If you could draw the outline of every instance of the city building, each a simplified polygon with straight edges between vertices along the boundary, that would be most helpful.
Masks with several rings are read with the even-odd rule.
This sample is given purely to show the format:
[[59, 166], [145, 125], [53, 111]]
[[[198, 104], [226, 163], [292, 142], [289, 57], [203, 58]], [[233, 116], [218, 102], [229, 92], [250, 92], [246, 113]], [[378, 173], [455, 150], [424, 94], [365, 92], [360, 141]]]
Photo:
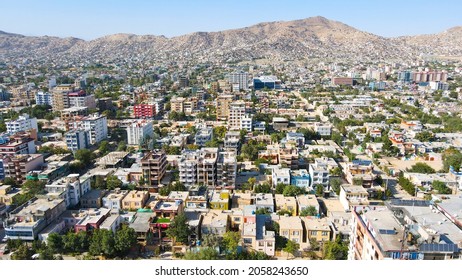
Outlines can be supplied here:
[[235, 72], [227, 74], [227, 79], [229, 83], [233, 86], [233, 92], [235, 88], [238, 91], [243, 90], [247, 90], [249, 85], [249, 75], [247, 72], [241, 71], [237, 71], [239, 72]]
[[292, 216], [297, 216], [297, 203], [295, 197], [287, 197], [281, 194], [275, 194], [275, 204], [276, 212], [282, 211], [285, 212], [289, 212], [291, 217]]
[[298, 187], [303, 188], [308, 190], [312, 185], [311, 182], [311, 178], [309, 172], [305, 169], [301, 169], [297, 170], [290, 170], [290, 184], [295, 186]]
[[236, 153], [231, 151], [226, 152], [221, 150], [218, 154], [217, 167], [217, 186], [228, 187], [234, 188], [235, 186], [236, 180], [237, 166]]
[[76, 152], [77, 150], [84, 149], [89, 147], [89, 141], [88, 132], [84, 130], [79, 129], [77, 130], [71, 130], [65, 133], [66, 144], [68, 149], [73, 152]]
[[79, 122], [79, 127], [84, 130], [88, 133], [89, 144], [92, 145], [96, 144], [106, 139], [108, 134], [107, 117], [99, 114], [95, 114], [84, 118]]
[[138, 105], [134, 105], [134, 114], [135, 118], [152, 118], [157, 115], [156, 106], [156, 104], [136, 104]]
[[233, 96], [231, 95], [219, 95], [216, 99], [216, 110], [217, 120], [220, 121], [225, 121], [228, 119], [229, 115], [229, 110], [230, 104], [233, 100]]
[[229, 130], [240, 130], [241, 128], [241, 122], [242, 118], [244, 118], [246, 111], [246, 106], [244, 101], [240, 100], [230, 103], [229, 107], [228, 126]]
[[73, 207], [79, 204], [82, 196], [83, 196], [91, 190], [90, 177], [82, 177], [77, 174], [71, 174], [66, 177], [59, 179], [45, 186], [45, 190], [47, 191], [49, 195], [55, 195], [60, 198], [64, 200], [66, 207]]
[[291, 240], [299, 244], [303, 243], [304, 229], [300, 217], [290, 216], [286, 217], [284, 216], [280, 216], [278, 221], [277, 221], [279, 225], [279, 236], [286, 238], [287, 240]]
[[214, 190], [210, 198], [209, 205], [210, 203], [210, 209], [223, 210], [229, 210], [231, 205], [231, 196], [229, 190]]
[[7, 164], [4, 163], [4, 167], [5, 177], [9, 177], [15, 180], [18, 184], [22, 184], [26, 181], [26, 177], [29, 172], [33, 170], [40, 170], [40, 169], [44, 163], [44, 158], [42, 154], [22, 154], [20, 155], [9, 155]]
[[281, 183], [286, 185], [290, 184], [290, 179], [291, 181], [290, 174], [290, 168], [282, 168], [277, 166], [272, 169], [272, 182], [273, 186], [275, 186]]
[[82, 208], [101, 208], [103, 205], [102, 198], [106, 195], [107, 191], [108, 190], [93, 189], [88, 191], [81, 197], [80, 206]]
[[18, 239], [26, 241], [32, 241], [38, 238], [38, 234], [45, 228], [57, 219], [66, 209], [65, 203], [63, 199], [56, 199], [41, 198], [30, 200], [28, 203], [14, 210], [10, 213], [9, 218], [4, 222], [5, 230], [5, 238], [10, 239]]
[[255, 195], [255, 202], [256, 208], [257, 210], [262, 209], [267, 209], [265, 210], [269, 213], [275, 213], [274, 198], [272, 193], [258, 193], [256, 194]]
[[133, 190], [128, 193], [122, 200], [122, 208], [125, 210], [134, 210], [143, 208], [146, 202], [149, 198], [149, 192], [147, 191]]
[[127, 190], [123, 190], [115, 189], [117, 190], [109, 191], [102, 199], [103, 207], [104, 207], [111, 210], [111, 212], [114, 212], [119, 213], [123, 208], [123, 200], [128, 193], [128, 191]]
[[57, 86], [52, 89], [52, 98], [53, 102], [52, 107], [54, 112], [60, 112], [65, 109], [70, 107], [69, 97], [68, 95], [69, 93], [74, 91], [74, 85], [68, 84], [62, 84]]
[[153, 139], [153, 126], [151, 121], [145, 120], [137, 120], [129, 125], [127, 128], [127, 144], [130, 145], [140, 145], [140, 144], [143, 140], [144, 139], [149, 138]]
[[12, 120], [5, 122], [7, 133], [12, 134], [33, 129], [38, 132], [37, 119], [35, 118], [30, 118], [28, 114], [24, 114], [20, 116], [15, 120]]
[[253, 84], [254, 90], [273, 89], [281, 89], [281, 80], [277, 79], [277, 77], [275, 76], [260, 76], [262, 77], [257, 77], [253, 79]]
[[39, 105], [46, 105], [53, 106], [53, 99], [52, 94], [48, 92], [38, 91], [35, 95], [36, 104]]
[[213, 128], [211, 127], [199, 127], [196, 133], [194, 138], [195, 140], [195, 145], [201, 147], [205, 146], [205, 144], [213, 139]]
[[316, 213], [320, 214], [320, 205], [315, 195], [307, 194], [301, 194], [296, 196], [297, 206], [298, 204], [298, 209], [299, 213], [310, 207], [314, 207], [316, 209]]
[[36, 148], [34, 139], [32, 138], [30, 134], [25, 134], [19, 133], [5, 140], [8, 140], [0, 144], [0, 155], [25, 154], [33, 154], [36, 152]]
[[69, 107], [86, 107], [89, 109], [95, 109], [96, 107], [96, 102], [95, 97], [94, 95], [85, 93], [85, 91], [81, 90], [77, 92], [72, 92], [68, 93], [69, 103]]
[[344, 208], [345, 211], [349, 211], [353, 209], [354, 207], [359, 206], [365, 206], [369, 205], [368, 195], [369, 197], [369, 195], [365, 188], [361, 186], [346, 185], [342, 185], [340, 188], [340, 192], [339, 197], [340, 202]]
[[191, 187], [197, 185], [198, 181], [197, 171], [198, 153], [197, 151], [186, 150], [182, 150], [180, 158], [178, 162], [179, 170], [179, 178], [180, 182], [184, 184], [187, 187]]
[[217, 166], [218, 152], [218, 148], [202, 148], [199, 152], [197, 167], [198, 171], [197, 170], [198, 178], [198, 184], [203, 185], [207, 187], [214, 188], [217, 182]]
[[167, 160], [165, 152], [162, 150], [153, 150], [145, 154], [141, 161], [141, 168], [143, 173], [143, 177], [146, 183], [148, 189], [157, 189], [161, 183], [160, 183], [165, 174], [167, 165]]

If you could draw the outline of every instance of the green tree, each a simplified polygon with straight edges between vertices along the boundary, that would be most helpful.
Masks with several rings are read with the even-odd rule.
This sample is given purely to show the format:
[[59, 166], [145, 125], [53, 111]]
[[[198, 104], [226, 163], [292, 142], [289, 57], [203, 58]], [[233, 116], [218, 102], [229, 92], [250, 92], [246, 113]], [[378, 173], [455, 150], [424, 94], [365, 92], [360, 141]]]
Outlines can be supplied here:
[[263, 183], [265, 184], [255, 185], [254, 188], [254, 193], [271, 193], [271, 186], [267, 183]]
[[299, 250], [300, 246], [300, 244], [294, 241], [290, 240], [288, 240], [284, 248], [283, 247], [283, 251], [288, 253], [287, 255], [287, 259], [289, 259], [289, 254], [295, 256], [295, 253]]
[[174, 219], [170, 224], [169, 228], [166, 231], [167, 236], [168, 236], [174, 240], [174, 242], [179, 242], [185, 244], [188, 242], [189, 237], [191, 233], [191, 231], [187, 223], [187, 219], [185, 214], [183, 213], [178, 215], [174, 218]]
[[101, 141], [98, 149], [100, 153], [104, 155], [104, 154], [108, 153], [109, 149], [109, 142], [105, 140]]
[[438, 180], [434, 180], [432, 183], [432, 187], [436, 190], [437, 190], [439, 194], [452, 194], [452, 190], [448, 187], [447, 186], [444, 182]]
[[126, 142], [124, 141], [120, 141], [122, 142], [119, 142], [117, 149], [117, 151], [125, 151], [127, 147]]
[[115, 233], [115, 248], [117, 253], [122, 256], [125, 256], [131, 248], [137, 244], [137, 236], [135, 230], [125, 225]]
[[18, 247], [18, 249], [11, 255], [11, 259], [14, 260], [31, 260], [32, 258], [33, 252], [25, 242]]
[[62, 235], [61, 235], [57, 233], [50, 233], [47, 239], [47, 245], [50, 250], [54, 253], [61, 253], [63, 250], [64, 244]]
[[319, 213], [318, 212], [314, 206], [309, 206], [300, 211], [299, 217], [300, 216], [304, 217], [309, 216], [315, 216]]
[[99, 189], [106, 189], [106, 183], [103, 176], [100, 176], [96, 175], [94, 181], [95, 181], [93, 185], [92, 184], [92, 188]]
[[89, 166], [92, 160], [93, 156], [92, 152], [90, 150], [86, 149], [80, 149], [75, 152], [75, 158], [81, 162], [86, 166]]
[[91, 238], [89, 249], [89, 253], [94, 256], [102, 255], [108, 257], [112, 257], [115, 253], [115, 242], [113, 232], [105, 229], [97, 229], [93, 231]]
[[202, 235], [202, 242], [203, 246], [208, 247], [214, 248], [223, 246], [222, 245], [222, 237], [216, 234], [206, 234]]
[[431, 174], [436, 173], [436, 171], [431, 167], [427, 164], [426, 163], [418, 162], [410, 168], [407, 170], [410, 172], [418, 173]]
[[241, 237], [240, 232], [228, 231], [223, 236], [223, 242], [225, 250], [231, 254], [237, 254], [237, 252]]
[[338, 196], [340, 192], [341, 180], [342, 179], [337, 178], [334, 178], [330, 179], [330, 185], [333, 191], [334, 191]]
[[327, 242], [324, 247], [324, 259], [331, 260], [346, 260], [348, 255], [348, 244], [347, 244], [341, 240], [341, 236], [339, 234], [334, 241], [327, 241]]
[[283, 194], [285, 187], [289, 185], [287, 185], [282, 183], [278, 183], [275, 188], [275, 193], [278, 194]]
[[225, 135], [227, 131], [226, 127], [224, 126], [217, 126], [219, 127], [214, 127], [213, 129], [213, 133], [214, 137], [218, 138], [219, 139], [224, 139]]
[[324, 186], [321, 184], [317, 184], [315, 187], [317, 197], [318, 196], [323, 196], [324, 192]]
[[462, 153], [458, 150], [455, 148], [451, 147], [444, 151], [442, 156], [443, 162], [443, 168], [445, 172], [448, 172], [451, 166], [453, 167], [455, 171], [459, 171], [461, 166], [462, 160]]
[[13, 178], [9, 177], [5, 177], [4, 181], [3, 179], [3, 184], [5, 185], [9, 185], [13, 187], [14, 188], [18, 187], [18, 184]]
[[219, 255], [216, 249], [209, 247], [199, 247], [199, 251], [189, 251], [185, 253], [184, 258], [184, 259], [189, 260], [215, 260], [219, 259]]
[[284, 188], [283, 192], [282, 194], [287, 197], [291, 197], [299, 195], [304, 193], [304, 189], [302, 188], [291, 185], [286, 185]]
[[117, 188], [121, 188], [123, 184], [123, 183], [119, 178], [118, 180], [117, 176], [111, 175], [112, 176], [108, 176], [106, 182], [106, 188], [110, 190], [116, 189]]

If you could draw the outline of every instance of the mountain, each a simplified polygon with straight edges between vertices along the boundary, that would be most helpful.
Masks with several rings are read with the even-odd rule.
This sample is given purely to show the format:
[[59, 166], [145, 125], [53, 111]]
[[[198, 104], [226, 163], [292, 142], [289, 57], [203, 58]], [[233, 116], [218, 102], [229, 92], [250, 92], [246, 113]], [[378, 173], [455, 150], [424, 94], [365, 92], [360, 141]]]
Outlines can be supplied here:
[[462, 51], [462, 27], [457, 27], [438, 34], [401, 37], [395, 38], [386, 38], [358, 30], [348, 25], [321, 17], [313, 17], [301, 20], [289, 21], [267, 22], [243, 28], [214, 32], [197, 32], [171, 38], [163, 36], [124, 34], [115, 34], [88, 41], [75, 38], [39, 37], [31, 37], [0, 32], [0, 59], [13, 60], [26, 58], [41, 61], [51, 58], [56, 62], [60, 60], [65, 61], [132, 61], [168, 59], [173, 60], [202, 60], [231, 61], [264, 58], [292, 60], [319, 58], [325, 60], [347, 61], [351, 60], [370, 61], [386, 59], [404, 59], [423, 54], [461, 55]]

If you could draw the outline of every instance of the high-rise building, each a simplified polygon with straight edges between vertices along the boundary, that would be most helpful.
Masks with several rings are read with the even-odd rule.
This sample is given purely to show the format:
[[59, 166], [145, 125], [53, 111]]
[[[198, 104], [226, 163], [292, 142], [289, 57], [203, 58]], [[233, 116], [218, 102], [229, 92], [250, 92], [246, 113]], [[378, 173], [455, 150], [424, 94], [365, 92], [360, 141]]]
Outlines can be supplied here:
[[233, 96], [231, 95], [221, 95], [216, 98], [217, 105], [216, 110], [217, 120], [220, 121], [226, 121], [229, 116], [229, 108], [230, 104], [233, 100]]
[[96, 107], [96, 103], [94, 95], [88, 95], [82, 90], [81, 90], [77, 92], [72, 92], [68, 94], [69, 102], [69, 107], [86, 107], [89, 109], [95, 109]]
[[257, 90], [261, 90], [266, 88], [269, 89], [280, 89], [281, 87], [281, 80], [277, 79], [277, 77], [275, 76], [262, 76], [253, 79], [254, 89]]
[[80, 124], [80, 128], [88, 132], [88, 137], [90, 145], [96, 144], [107, 138], [108, 130], [107, 124], [107, 120], [106, 116], [104, 116], [97, 114], [95, 114], [90, 116], [83, 118]]
[[18, 119], [9, 121], [7, 122], [6, 123], [7, 132], [11, 134], [14, 134], [18, 132], [25, 131], [32, 129], [38, 130], [37, 122], [37, 118], [30, 118], [28, 114], [24, 114], [20, 116], [19, 115]]
[[141, 141], [147, 137], [153, 138], [153, 128], [152, 121], [146, 120], [137, 120], [129, 125], [127, 128], [127, 144], [130, 145], [139, 145]]
[[27, 173], [33, 170], [39, 170], [44, 163], [44, 159], [42, 154], [23, 154], [19, 155], [17, 154], [15, 155], [10, 155], [7, 163], [4, 167], [5, 177], [9, 177], [15, 180], [19, 184], [25, 183]]
[[240, 100], [230, 103], [229, 107], [228, 128], [231, 130], [240, 130], [241, 128], [241, 119], [245, 116], [246, 110], [245, 102], [241, 100]]
[[165, 152], [162, 150], [153, 150], [153, 151], [146, 153], [144, 157], [141, 160], [141, 167], [144, 179], [146, 183], [146, 187], [150, 190], [155, 191], [159, 186], [162, 179], [165, 174], [167, 165], [167, 160]]
[[223, 151], [218, 153], [217, 168], [217, 185], [225, 187], [234, 187], [236, 182], [237, 163], [236, 158], [236, 153], [233, 151]]
[[66, 144], [69, 150], [73, 152], [74, 152], [81, 149], [87, 148], [89, 145], [88, 140], [89, 142], [88, 133], [89, 132], [79, 129], [81, 130], [74, 130], [68, 131], [65, 135], [66, 140]]
[[[234, 89], [237, 89], [237, 91], [242, 90], [247, 90], [248, 88], [249, 78], [249, 74], [246, 72], [241, 71], [237, 72], [230, 73], [227, 75], [227, 79], [230, 84], [233, 85], [233, 90], [234, 92], [235, 90]], [[236, 87], [234, 88], [234, 85], [238, 85]]]
[[46, 105], [53, 106], [53, 98], [51, 93], [47, 92], [40, 91], [36, 93], [35, 94], [36, 105]]
[[57, 112], [70, 107], [70, 103], [68, 94], [74, 90], [74, 86], [71, 84], [63, 84], [57, 86], [52, 90], [53, 106], [53, 111]]

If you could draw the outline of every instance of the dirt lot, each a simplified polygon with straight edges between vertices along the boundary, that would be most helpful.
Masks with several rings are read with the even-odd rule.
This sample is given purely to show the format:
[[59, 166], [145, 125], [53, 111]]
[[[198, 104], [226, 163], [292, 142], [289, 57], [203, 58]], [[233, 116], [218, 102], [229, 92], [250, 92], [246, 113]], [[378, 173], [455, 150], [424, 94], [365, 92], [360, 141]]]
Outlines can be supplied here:
[[404, 161], [400, 159], [396, 158], [388, 157], [386, 158], [385, 158], [394, 168], [402, 170], [406, 170], [406, 169], [411, 167], [415, 164], [419, 162], [422, 162], [427, 164], [437, 171], [441, 170], [443, 167], [443, 163], [441, 160], [431, 161], [427, 161], [417, 160], [419, 161], [413, 160], [408, 160]]

